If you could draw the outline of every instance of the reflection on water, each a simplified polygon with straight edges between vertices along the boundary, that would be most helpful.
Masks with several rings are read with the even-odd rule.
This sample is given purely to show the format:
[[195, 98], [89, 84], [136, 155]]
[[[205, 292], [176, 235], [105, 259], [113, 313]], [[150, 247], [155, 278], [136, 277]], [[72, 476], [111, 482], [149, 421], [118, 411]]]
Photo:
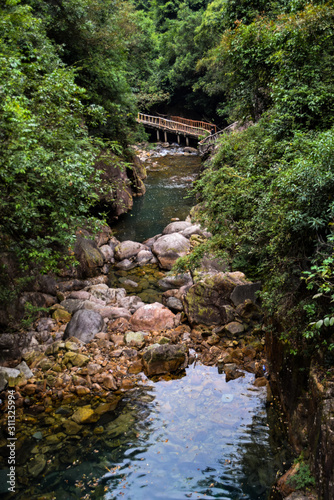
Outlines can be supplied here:
[[188, 156], [167, 154], [163, 156], [158, 156], [146, 166], [148, 175], [145, 183], [147, 190], [145, 195], [134, 199], [134, 205], [132, 211], [121, 216], [117, 222], [111, 225], [117, 238], [122, 241], [129, 240], [141, 242], [148, 238], [161, 233], [164, 227], [174, 218], [185, 219], [194, 203], [194, 198], [187, 198], [191, 192], [192, 183], [195, 179], [200, 167], [200, 157], [195, 155]]
[[[186, 376], [173, 380], [150, 381], [144, 375], [140, 386], [126, 394], [123, 400], [115, 410], [105, 414], [95, 424], [86, 424], [73, 435], [63, 437], [63, 441], [40, 441], [44, 461], [49, 465], [42, 475], [29, 475], [24, 479], [25, 491], [20, 490], [15, 498], [22, 500], [80, 500], [114, 500], [122, 498], [129, 500], [179, 500], [184, 499], [265, 500], [277, 472], [285, 461], [288, 454], [282, 425], [277, 412], [272, 405], [266, 405], [266, 389], [253, 387], [254, 375], [247, 373], [243, 377], [226, 383], [224, 374], [219, 374], [217, 367], [198, 366], [191, 365], [186, 371]], [[60, 417], [59, 424], [71, 419], [71, 408], [67, 406], [49, 414], [48, 419]], [[31, 438], [19, 448], [24, 455], [34, 445]]]
[[179, 380], [158, 382], [147, 389], [147, 394], [152, 400], [142, 413], [138, 412], [139, 421], [135, 425], [136, 439], [128, 444], [128, 448], [120, 452], [114, 465], [101, 481], [109, 487], [103, 498], [109, 500], [120, 498], [131, 500], [216, 499], [237, 500], [246, 499], [250, 500], [265, 499], [279, 469], [284, 461], [286, 450], [280, 448], [281, 443], [271, 441], [275, 433], [270, 427], [266, 407], [266, 389], [252, 386], [254, 376], [248, 373], [242, 378], [226, 383], [224, 375], [219, 375], [215, 367], [197, 366], [187, 369], [187, 376]]

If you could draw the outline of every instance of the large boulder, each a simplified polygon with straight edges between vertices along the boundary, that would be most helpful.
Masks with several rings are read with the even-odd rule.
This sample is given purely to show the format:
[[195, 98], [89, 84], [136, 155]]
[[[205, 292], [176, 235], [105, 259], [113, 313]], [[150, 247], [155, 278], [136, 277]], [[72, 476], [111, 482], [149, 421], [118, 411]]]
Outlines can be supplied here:
[[176, 233], [184, 230], [192, 226], [193, 225], [189, 222], [183, 221], [176, 221], [167, 225], [164, 229], [162, 234], [164, 235], [169, 234]]
[[151, 376], [156, 375], [173, 372], [186, 367], [188, 363], [188, 350], [186, 346], [181, 344], [174, 345], [164, 344], [165, 345], [155, 344], [147, 349], [142, 358], [144, 370], [147, 376]]
[[104, 263], [104, 257], [98, 247], [95, 241], [84, 237], [78, 236], [76, 242], [74, 250], [77, 259], [80, 265], [77, 271], [78, 276], [83, 277], [90, 277], [95, 276], [100, 273], [100, 271]]
[[138, 253], [142, 250], [147, 250], [146, 246], [140, 243], [129, 240], [128, 240], [121, 242], [116, 246], [115, 251], [115, 258], [119, 261], [121, 261], [127, 259], [131, 259], [132, 257], [136, 257]]
[[192, 326], [200, 324], [209, 325], [218, 325], [227, 323], [229, 319], [228, 312], [229, 308], [233, 304], [231, 296], [236, 287], [249, 284], [243, 273], [237, 272], [219, 272], [215, 274], [206, 276], [204, 279], [194, 284], [188, 291], [184, 299], [184, 309], [189, 321]]
[[157, 239], [153, 245], [152, 249], [153, 253], [157, 256], [160, 266], [164, 269], [170, 270], [178, 258], [185, 256], [189, 252], [190, 248], [190, 243], [188, 239], [183, 236], [179, 233], [173, 233], [164, 235]]
[[92, 310], [86, 309], [81, 309], [76, 311], [67, 326], [64, 333], [64, 339], [71, 337], [76, 337], [84, 343], [88, 343], [95, 337], [96, 333], [101, 332], [104, 328], [104, 321], [102, 316], [97, 312]]
[[151, 304], [147, 304], [140, 308], [135, 311], [130, 320], [131, 329], [134, 331], [148, 331], [170, 329], [175, 326], [175, 315], [166, 307], [160, 303], [156, 302]]

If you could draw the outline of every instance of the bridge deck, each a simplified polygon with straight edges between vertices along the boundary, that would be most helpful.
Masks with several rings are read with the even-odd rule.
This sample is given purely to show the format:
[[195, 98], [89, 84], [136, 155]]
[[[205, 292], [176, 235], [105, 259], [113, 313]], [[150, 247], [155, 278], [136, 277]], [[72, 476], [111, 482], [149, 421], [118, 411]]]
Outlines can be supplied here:
[[168, 119], [155, 116], [147, 115], [138, 112], [137, 122], [141, 123], [146, 126], [150, 128], [154, 128], [159, 130], [173, 132], [177, 134], [181, 134], [192, 137], [197, 138], [197, 139], [204, 136], [207, 136], [211, 129], [214, 128], [216, 129], [215, 125], [209, 123], [191, 120], [172, 116], [173, 120]]

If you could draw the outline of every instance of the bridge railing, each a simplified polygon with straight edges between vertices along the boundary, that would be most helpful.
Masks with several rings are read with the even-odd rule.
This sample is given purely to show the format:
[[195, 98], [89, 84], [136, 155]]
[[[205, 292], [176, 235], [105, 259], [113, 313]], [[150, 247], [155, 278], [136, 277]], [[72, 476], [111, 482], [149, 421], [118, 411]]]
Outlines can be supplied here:
[[198, 126], [193, 126], [188, 124], [175, 121], [155, 116], [138, 113], [137, 121], [145, 125], [150, 126], [154, 128], [158, 128], [162, 130], [177, 132], [197, 137], [207, 135], [208, 130], [202, 127]]
[[222, 130], [214, 134], [212, 134], [208, 136], [201, 140], [198, 144], [198, 149], [202, 152], [203, 152], [209, 148], [214, 145], [219, 138], [221, 134], [226, 133], [228, 134], [235, 130], [239, 122], [235, 122], [230, 125]]
[[217, 132], [217, 126], [213, 124], [206, 122], [188, 119], [176, 116], [171, 116], [170, 119], [176, 122], [181, 123], [205, 130], [210, 131], [213, 129]]

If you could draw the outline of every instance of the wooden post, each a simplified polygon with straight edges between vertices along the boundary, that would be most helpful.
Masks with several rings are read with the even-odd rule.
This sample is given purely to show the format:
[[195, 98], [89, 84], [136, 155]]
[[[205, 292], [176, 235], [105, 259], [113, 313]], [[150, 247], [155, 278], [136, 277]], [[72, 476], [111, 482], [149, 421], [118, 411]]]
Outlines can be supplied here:
[[190, 137], [186, 136], [186, 145], [188, 148], [189, 144], [189, 138]]
[[164, 131], [164, 139], [166, 143], [167, 141], [167, 131]]
[[177, 141], [179, 145], [180, 143], [180, 136], [181, 135], [177, 134]]

